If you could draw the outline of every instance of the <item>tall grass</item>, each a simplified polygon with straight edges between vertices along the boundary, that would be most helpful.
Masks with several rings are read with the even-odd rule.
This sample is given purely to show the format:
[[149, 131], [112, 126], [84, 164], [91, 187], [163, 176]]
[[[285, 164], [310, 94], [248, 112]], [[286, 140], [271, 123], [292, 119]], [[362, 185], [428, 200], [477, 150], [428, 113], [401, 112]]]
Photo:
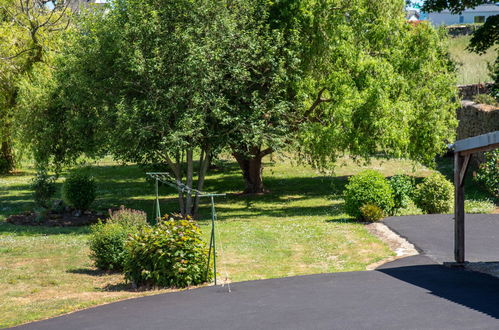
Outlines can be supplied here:
[[481, 55], [466, 50], [466, 49], [472, 36], [458, 36], [460, 37], [450, 38], [449, 43], [449, 50], [452, 58], [458, 66], [458, 84], [472, 84], [492, 81], [489, 68], [488, 67], [489, 63], [493, 63], [497, 56], [497, 49], [490, 48], [485, 54]]

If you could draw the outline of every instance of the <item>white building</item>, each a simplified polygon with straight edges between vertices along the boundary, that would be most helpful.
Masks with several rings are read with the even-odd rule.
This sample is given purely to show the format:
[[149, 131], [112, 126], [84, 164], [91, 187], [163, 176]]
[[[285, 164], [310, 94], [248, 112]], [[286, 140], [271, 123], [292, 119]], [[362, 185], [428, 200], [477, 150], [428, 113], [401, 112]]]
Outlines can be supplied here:
[[473, 9], [467, 9], [460, 14], [451, 14], [449, 10], [445, 10], [438, 12], [427, 13], [427, 18], [432, 24], [437, 25], [450, 25], [463, 24], [480, 23], [484, 23], [486, 19], [490, 16], [499, 15], [499, 3], [494, 4], [480, 5]]

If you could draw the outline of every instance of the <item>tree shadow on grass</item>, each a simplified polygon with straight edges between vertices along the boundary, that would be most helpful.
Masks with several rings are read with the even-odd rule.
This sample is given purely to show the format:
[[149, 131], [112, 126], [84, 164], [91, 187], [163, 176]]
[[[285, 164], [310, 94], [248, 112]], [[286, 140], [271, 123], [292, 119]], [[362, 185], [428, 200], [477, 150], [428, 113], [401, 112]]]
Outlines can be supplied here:
[[107, 271], [102, 270], [95, 268], [78, 268], [76, 269], [72, 269], [65, 271], [68, 273], [85, 275], [94, 276], [103, 276], [112, 274], [116, 274], [119, 272]]

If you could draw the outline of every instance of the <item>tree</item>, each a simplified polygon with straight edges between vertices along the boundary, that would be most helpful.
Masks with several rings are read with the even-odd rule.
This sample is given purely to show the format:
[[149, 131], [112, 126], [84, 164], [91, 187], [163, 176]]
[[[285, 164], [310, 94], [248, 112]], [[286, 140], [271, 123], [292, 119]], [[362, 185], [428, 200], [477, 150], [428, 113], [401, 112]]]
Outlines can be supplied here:
[[[299, 151], [303, 159], [322, 169], [327, 168], [343, 153], [365, 158], [375, 155], [407, 157], [429, 164], [453, 137], [455, 124], [453, 99], [456, 95], [454, 75], [441, 35], [428, 25], [412, 27], [403, 19], [403, 1], [384, 0], [375, 2], [364, 0], [291, 1], [157, 0], [145, 3], [138, 0], [119, 0], [103, 12], [93, 12], [78, 24], [58, 62], [52, 79], [47, 75], [23, 86], [23, 96], [36, 95], [22, 105], [27, 117], [42, 119], [25, 123], [25, 134], [39, 159], [55, 164], [68, 164], [83, 153], [93, 157], [108, 152], [123, 161], [167, 164], [176, 179], [201, 190], [210, 156], [224, 149], [230, 150], [242, 168], [247, 192], [262, 192], [262, 158], [273, 151], [286, 148]], [[180, 211], [185, 214], [196, 214], [197, 197], [179, 192]]]
[[409, 158], [426, 164], [433, 164], [435, 155], [443, 152], [454, 136], [456, 103], [455, 70], [449, 58], [445, 42], [445, 36], [427, 24], [413, 26], [407, 23], [404, 17], [404, 2], [388, 0], [378, 1], [359, 0], [348, 2], [339, 2], [332, 5], [328, 2], [318, 3], [314, 13], [314, 54], [309, 57], [305, 92], [308, 99], [298, 137], [298, 148], [311, 163], [318, 167], [327, 168], [343, 154], [368, 159], [374, 155]]
[[[474, 32], [469, 44], [468, 49], [477, 53], [482, 54], [492, 47], [499, 45], [499, 15], [488, 16], [484, 24], [482, 25]], [[479, 5], [484, 4], [494, 4], [494, 1], [484, 0], [426, 0], [422, 10], [431, 12], [436, 11], [440, 11], [447, 9], [454, 14], [460, 13], [467, 8], [474, 8]], [[492, 75], [495, 82], [494, 88], [495, 92], [499, 97], [499, 56], [498, 56], [493, 67]]]
[[[24, 102], [25, 117], [43, 118], [39, 121], [25, 123], [25, 134], [39, 161], [62, 165], [72, 163], [83, 153], [93, 157], [108, 152], [120, 160], [141, 163], [163, 163], [169, 166], [175, 179], [201, 191], [211, 155], [227, 145], [238, 118], [231, 117], [232, 106], [222, 91], [234, 87], [225, 80], [236, 81], [243, 69], [238, 44], [248, 43], [254, 35], [242, 33], [237, 29], [246, 21], [248, 6], [230, 7], [223, 1], [210, 1], [170, 0], [145, 2], [137, 0], [115, 1], [104, 11], [91, 12], [77, 24], [79, 28], [70, 36], [66, 50], [59, 58], [54, 77], [47, 82], [40, 80], [24, 85], [23, 95], [39, 95], [37, 99]], [[180, 213], [196, 215], [199, 197], [179, 190]]]
[[[375, 155], [410, 158], [428, 164], [433, 164], [435, 155], [444, 151], [447, 142], [452, 141], [456, 124], [454, 111], [457, 105], [453, 100], [456, 93], [453, 67], [447, 54], [444, 35], [425, 24], [414, 27], [406, 23], [404, 16], [404, 2], [388, 0], [374, 1], [363, 0], [349, 1], [336, 0], [324, 1], [269, 1], [258, 9], [264, 13], [265, 27], [257, 35], [280, 35], [283, 40], [280, 53], [264, 52], [269, 63], [280, 63], [286, 73], [285, 80], [271, 70], [263, 71], [254, 62], [248, 65], [251, 71], [261, 73], [258, 79], [266, 84], [255, 84], [251, 81], [237, 85], [237, 93], [224, 92], [236, 104], [235, 111], [244, 115], [243, 126], [236, 126], [232, 140], [232, 151], [242, 170], [246, 185], [245, 192], [263, 192], [262, 158], [274, 151], [289, 147], [300, 152], [301, 158], [321, 169], [329, 169], [342, 154], [368, 159]], [[254, 86], [279, 86], [281, 93], [268, 97], [264, 87], [256, 92]], [[247, 107], [247, 95], [252, 95], [265, 109]], [[274, 101], [273, 105], [281, 105], [276, 108], [265, 103], [267, 99]], [[255, 38], [259, 44], [264, 44], [262, 39]], [[286, 57], [281, 54], [294, 54]]]
[[14, 143], [14, 123], [16, 116], [16, 109], [18, 101], [18, 81], [29, 75], [36, 64], [49, 61], [52, 52], [57, 51], [58, 43], [62, 31], [67, 28], [69, 21], [68, 11], [69, 1], [25, 0], [21, 1], [9, 0], [0, 0], [0, 7], [0, 134], [0, 173], [6, 173], [15, 168]]

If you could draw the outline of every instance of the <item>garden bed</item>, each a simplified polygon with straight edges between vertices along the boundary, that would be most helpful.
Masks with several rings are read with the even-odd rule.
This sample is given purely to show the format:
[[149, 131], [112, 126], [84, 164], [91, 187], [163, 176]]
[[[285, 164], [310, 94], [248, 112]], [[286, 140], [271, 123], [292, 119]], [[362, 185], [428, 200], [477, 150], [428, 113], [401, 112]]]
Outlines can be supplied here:
[[47, 215], [42, 218], [36, 212], [28, 211], [22, 214], [14, 215], [9, 216], [6, 220], [8, 222], [15, 225], [40, 226], [61, 227], [84, 226], [97, 223], [99, 219], [104, 219], [104, 216], [102, 212], [86, 211], [82, 212], [74, 210], [68, 210], [63, 212], [48, 212]]

